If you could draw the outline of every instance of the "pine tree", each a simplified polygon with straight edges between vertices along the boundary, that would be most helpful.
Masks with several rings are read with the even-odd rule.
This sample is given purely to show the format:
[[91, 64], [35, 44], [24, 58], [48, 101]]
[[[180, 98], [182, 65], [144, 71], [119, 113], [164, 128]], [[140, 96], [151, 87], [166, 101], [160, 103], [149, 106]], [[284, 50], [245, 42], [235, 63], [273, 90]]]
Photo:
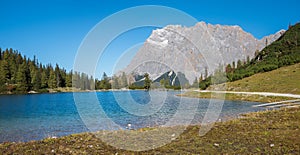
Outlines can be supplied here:
[[79, 80], [80, 78], [79, 82], [80, 80], [79, 84], [81, 84], [79, 86], [81, 87], [78, 87], [82, 89], [80, 90], [86, 90], [86, 81], [85, 83], [86, 79], [86, 74], [82, 73], [81, 74]]
[[83, 73], [82, 74], [82, 78], [81, 76], [82, 83], [82, 87], [80, 87], [84, 90], [89, 90], [90, 89], [89, 86], [90, 86], [89, 83], [89, 79], [87, 74]]
[[203, 77], [202, 72], [199, 78], [199, 83], [203, 81]]
[[60, 72], [61, 78], [60, 83], [60, 87], [66, 87], [66, 78], [67, 74], [65, 69], [61, 69]]
[[72, 87], [76, 88], [80, 88], [80, 76], [78, 72], [76, 70], [72, 76]]
[[165, 79], [161, 79], [160, 82], [160, 86], [163, 87], [165, 86]]
[[6, 60], [2, 60], [1, 66], [2, 68], [2, 74], [3, 74], [5, 78], [4, 79], [5, 83], [9, 83], [10, 79], [9, 66], [8, 62]]
[[168, 79], [164, 79], [164, 87], [166, 88], [170, 88], [171, 87], [170, 83], [170, 79], [166, 78]]
[[60, 69], [57, 63], [55, 69], [56, 83], [56, 87], [61, 87], [62, 80], [60, 72]]
[[119, 83], [119, 79], [115, 74], [112, 78], [112, 88], [115, 89], [119, 89], [120, 87]]
[[108, 77], [106, 73], [104, 72], [103, 71], [102, 80], [108, 80]]
[[128, 87], [128, 83], [127, 78], [125, 72], [123, 72], [121, 76], [121, 87], [123, 88]]
[[66, 82], [66, 87], [72, 87], [72, 71], [66, 75], [66, 79], [65, 82], [66, 80], [65, 84]]
[[92, 75], [89, 80], [89, 85], [90, 83], [89, 88], [89, 90], [95, 90], [95, 81]]
[[242, 66], [242, 61], [240, 60], [238, 60], [237, 64], [237, 68], [241, 68]]
[[17, 79], [16, 77], [17, 85], [17, 91], [21, 93], [26, 93], [29, 89], [29, 85], [27, 79], [26, 66], [26, 62], [24, 61], [19, 67], [17, 74]]
[[16, 83], [16, 77], [18, 69], [16, 62], [16, 59], [12, 54], [9, 59], [9, 64], [10, 78], [9, 83], [13, 84]]
[[105, 90], [111, 89], [111, 84], [109, 83], [109, 79], [106, 73], [104, 71], [102, 78], [102, 79], [99, 83], [99, 88], [102, 89], [107, 89]]
[[2, 61], [0, 59], [0, 93], [6, 90], [5, 80], [5, 76], [2, 65]]
[[35, 75], [37, 71], [36, 72], [37, 68], [34, 62], [35, 61], [30, 61], [29, 59], [29, 68], [31, 80], [31, 85], [35, 84], [34, 83], [33, 81], [35, 80]]
[[199, 87], [199, 83], [197, 77], [196, 77], [192, 85], [193, 88], [198, 88]]
[[40, 63], [39, 66], [39, 70], [41, 78], [41, 87], [39, 88], [44, 89], [48, 87], [47, 85], [48, 81], [47, 82], [47, 77], [44, 66]]
[[45, 71], [43, 70], [41, 73], [41, 88], [43, 89], [48, 87], [48, 78]]
[[145, 78], [144, 87], [146, 90], [149, 90], [151, 86], [151, 81], [149, 77], [149, 75], [150, 74], [146, 73], [144, 75]]
[[225, 69], [226, 74], [227, 73], [231, 73], [233, 70], [230, 64], [228, 64]]
[[50, 70], [50, 73], [48, 81], [48, 87], [52, 89], [55, 88], [57, 88], [57, 81], [56, 76], [53, 70]]
[[38, 91], [40, 88], [41, 90], [41, 73], [36, 69], [35, 68], [34, 73], [32, 78], [32, 82], [33, 90]]
[[3, 73], [5, 76], [5, 83], [9, 84], [10, 82], [11, 77], [10, 68], [10, 53], [8, 49], [7, 48], [3, 54], [2, 66], [3, 68]]
[[204, 79], [207, 79], [208, 77], [208, 67], [205, 67]]
[[31, 78], [29, 66], [30, 60], [28, 57], [27, 61], [24, 57], [23, 63], [27, 64], [25, 66], [25, 71], [26, 83], [28, 87], [28, 91], [31, 90], [32, 86], [31, 82]]
[[250, 59], [249, 54], [246, 59], [247, 60], [247, 64], [251, 63], [250, 62]]

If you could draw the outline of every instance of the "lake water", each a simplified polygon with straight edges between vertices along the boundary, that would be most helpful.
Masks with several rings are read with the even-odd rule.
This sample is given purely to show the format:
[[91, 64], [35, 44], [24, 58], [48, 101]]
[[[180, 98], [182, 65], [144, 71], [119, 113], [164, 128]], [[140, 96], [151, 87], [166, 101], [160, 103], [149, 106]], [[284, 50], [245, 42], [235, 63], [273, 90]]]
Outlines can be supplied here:
[[[220, 100], [196, 99], [180, 97], [174, 96], [182, 92], [176, 91], [166, 91], [168, 92], [152, 91], [148, 92], [142, 91], [117, 91], [115, 92], [64, 93], [44, 94], [16, 95], [0, 95], [0, 142], [9, 141], [26, 141], [44, 139], [42, 138], [57, 136], [57, 137], [76, 133], [100, 130], [111, 130], [126, 129], [130, 123], [132, 125], [129, 127], [134, 129], [151, 126], [165, 126], [183, 124], [200, 124], [207, 112], [211, 112], [213, 118], [213, 113], [218, 113], [218, 109]], [[252, 105], [259, 103], [236, 101], [225, 101], [222, 108], [219, 118], [223, 120], [227, 118], [235, 117], [242, 113], [264, 110], [261, 108], [253, 108]], [[216, 102], [215, 107], [209, 103]], [[217, 111], [209, 111], [208, 108], [215, 110]]]

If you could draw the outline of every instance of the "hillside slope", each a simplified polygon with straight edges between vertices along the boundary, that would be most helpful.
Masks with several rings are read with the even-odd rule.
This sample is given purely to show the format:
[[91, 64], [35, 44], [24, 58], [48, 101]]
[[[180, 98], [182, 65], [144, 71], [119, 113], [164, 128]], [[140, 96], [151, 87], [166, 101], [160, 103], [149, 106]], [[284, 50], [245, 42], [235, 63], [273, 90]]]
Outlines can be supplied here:
[[[268, 92], [285, 93], [300, 94], [300, 63], [297, 64], [280, 68], [269, 72], [261, 73], [256, 74], [250, 77], [245, 78], [241, 80], [226, 83], [227, 90], [234, 91], [241, 91], [262, 92]], [[223, 84], [219, 85], [211, 86], [207, 89], [214, 89], [220, 86], [226, 84]]]
[[277, 40], [256, 54], [255, 58], [249, 62], [245, 64], [237, 65], [236, 69], [229, 66], [226, 67], [227, 77], [229, 81], [234, 81], [259, 73], [270, 71], [281, 67], [286, 66], [292, 65], [300, 62], [300, 22], [291, 27]]

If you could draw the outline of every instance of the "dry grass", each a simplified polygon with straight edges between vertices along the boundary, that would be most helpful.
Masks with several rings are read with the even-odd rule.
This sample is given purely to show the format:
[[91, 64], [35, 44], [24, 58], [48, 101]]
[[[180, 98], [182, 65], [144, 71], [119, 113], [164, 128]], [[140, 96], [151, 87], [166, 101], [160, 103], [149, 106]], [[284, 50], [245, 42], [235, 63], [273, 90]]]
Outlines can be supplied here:
[[[270, 92], [283, 93], [300, 94], [300, 63], [294, 65], [280, 68], [269, 72], [256, 74], [250, 77], [239, 80], [234, 82], [230, 82], [226, 84], [227, 90], [232, 91], [240, 91], [261, 92]], [[212, 86], [208, 89], [213, 89], [216, 87], [220, 87], [220, 85], [216, 85], [218, 86]]]

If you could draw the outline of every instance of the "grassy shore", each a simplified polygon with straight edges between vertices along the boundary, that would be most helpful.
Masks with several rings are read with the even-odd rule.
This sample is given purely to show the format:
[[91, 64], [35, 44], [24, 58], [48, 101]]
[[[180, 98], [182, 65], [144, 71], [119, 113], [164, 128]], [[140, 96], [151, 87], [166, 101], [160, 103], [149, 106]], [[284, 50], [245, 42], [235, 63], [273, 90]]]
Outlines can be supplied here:
[[[300, 81], [299, 83], [300, 75], [300, 63], [297, 64], [281, 68], [268, 72], [256, 74], [250, 77], [240, 80], [232, 82], [229, 82], [225, 84], [213, 85], [208, 88], [208, 90], [222, 90], [233, 91], [256, 92], [268, 92], [281, 93], [300, 94]], [[274, 102], [288, 100], [293, 98], [273, 96], [252, 95], [246, 94], [235, 94], [227, 93], [224, 95], [226, 100], [239, 100], [259, 102]], [[189, 91], [185, 93], [178, 96], [205, 98], [216, 98], [217, 100], [221, 96], [214, 93]]]
[[216, 93], [206, 92], [187, 91], [187, 92], [177, 95], [180, 96], [187, 97], [202, 98], [206, 98], [210, 99], [211, 98], [216, 99], [235, 100], [243, 101], [260, 102], [275, 102], [280, 101], [291, 100], [295, 98], [276, 96], [269, 96], [257, 95], [241, 94], [237, 94], [225, 93], [224, 95], [220, 95]]
[[[300, 150], [300, 108], [292, 108], [290, 109], [283, 109], [275, 111], [267, 111], [245, 114], [245, 117], [224, 122], [218, 122], [205, 136], [199, 136], [199, 126], [189, 126], [184, 133], [170, 143], [161, 147], [141, 152], [133, 152], [112, 147], [103, 142], [90, 133], [76, 134], [58, 138], [50, 138], [39, 141], [35, 141], [24, 143], [13, 143], [9, 142], [0, 144], [0, 150], [1, 154], [118, 154], [197, 154], [201, 153], [206, 154], [221, 154], [219, 153], [231, 154], [299, 154]], [[120, 140], [125, 139], [124, 131], [114, 132]], [[134, 146], [138, 144], [127, 140], [126, 144]], [[127, 131], [130, 132], [146, 132], [149, 130], [138, 130], [136, 131]], [[162, 128], [163, 132], [168, 132], [169, 128]]]

